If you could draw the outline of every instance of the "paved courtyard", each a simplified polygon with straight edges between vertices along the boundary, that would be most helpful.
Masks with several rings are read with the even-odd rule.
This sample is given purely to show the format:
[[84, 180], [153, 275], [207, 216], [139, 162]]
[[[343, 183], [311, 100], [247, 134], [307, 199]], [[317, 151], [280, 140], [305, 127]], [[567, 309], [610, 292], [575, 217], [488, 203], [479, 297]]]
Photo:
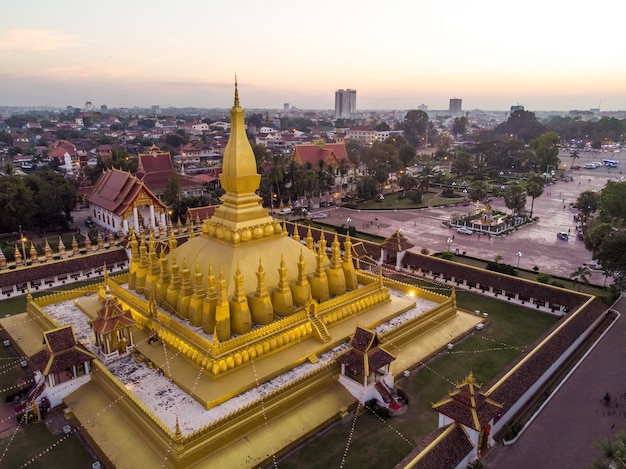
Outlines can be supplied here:
[[[330, 215], [324, 222], [336, 225], [346, 224], [349, 217], [350, 224], [358, 230], [386, 237], [394, 233], [396, 229], [402, 229], [405, 236], [416, 245], [415, 250], [426, 248], [432, 252], [448, 250], [448, 237], [451, 251], [458, 249], [469, 256], [491, 261], [500, 255], [505, 263], [522, 268], [530, 270], [537, 265], [542, 272], [567, 278], [581, 265], [592, 261], [591, 253], [585, 249], [584, 243], [575, 237], [575, 223], [573, 217], [577, 210], [570, 207], [570, 203], [574, 203], [581, 192], [589, 190], [601, 191], [609, 178], [620, 177], [619, 171], [613, 169], [611, 175], [605, 167], [592, 170], [577, 170], [573, 172], [574, 182], [560, 182], [545, 187], [543, 195], [535, 200], [533, 213], [539, 220], [505, 236], [465, 235], [441, 225], [456, 213], [464, 215], [474, 210], [476, 205], [407, 210], [389, 211], [354, 210], [343, 208], [323, 209]], [[595, 271], [590, 278], [591, 283], [602, 285], [606, 281], [601, 271]], [[503, 198], [493, 199], [492, 208], [510, 212], [504, 205]], [[556, 233], [570, 230], [572, 234], [569, 242], [557, 239]], [[586, 157], [591, 161], [602, 157], [603, 153], [593, 153]], [[565, 159], [567, 155], [561, 155], [562, 162], [569, 164], [569, 159]], [[530, 210], [531, 198], [527, 199], [527, 210]]]

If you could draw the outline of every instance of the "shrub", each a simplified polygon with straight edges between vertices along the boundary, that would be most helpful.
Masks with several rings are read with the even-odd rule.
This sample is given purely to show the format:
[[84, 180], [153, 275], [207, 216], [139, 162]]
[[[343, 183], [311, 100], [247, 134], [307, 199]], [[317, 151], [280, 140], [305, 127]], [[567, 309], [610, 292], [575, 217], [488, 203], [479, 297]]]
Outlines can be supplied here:
[[512, 266], [508, 264], [502, 264], [494, 262], [488, 262], [485, 269], [492, 271], [508, 275], [514, 276], [518, 276], [517, 270]]
[[423, 199], [423, 195], [421, 191], [411, 191], [409, 195], [410, 199], [413, 203], [419, 204], [422, 203]]
[[446, 251], [441, 253], [440, 258], [443, 259], [447, 260], [451, 260], [454, 258], [454, 254], [453, 253], [449, 251]]
[[552, 277], [548, 274], [544, 273], [538, 273], [535, 279], [536, 281], [544, 284], [548, 284], [550, 282], [551, 278]]
[[430, 253], [429, 249], [425, 248], [422, 248], [420, 252], [421, 252], [422, 255], [426, 255], [426, 256], [430, 255]]
[[446, 198], [453, 198], [455, 197], [454, 190], [451, 188], [446, 188], [442, 191], [441, 196], [441, 197]]

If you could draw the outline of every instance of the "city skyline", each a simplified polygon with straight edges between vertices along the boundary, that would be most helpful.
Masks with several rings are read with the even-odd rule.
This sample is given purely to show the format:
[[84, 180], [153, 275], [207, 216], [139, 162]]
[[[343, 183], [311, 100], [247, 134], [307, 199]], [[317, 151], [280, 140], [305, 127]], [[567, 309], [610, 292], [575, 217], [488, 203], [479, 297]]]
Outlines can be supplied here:
[[567, 3], [532, 0], [507, 13], [495, 0], [480, 0], [471, 4], [453, 0], [445, 7], [401, 1], [389, 8], [331, 3], [323, 0], [304, 12], [281, 0], [270, 5], [248, 1], [214, 4], [192, 0], [177, 5], [159, 0], [147, 4], [115, 0], [102, 4], [77, 4], [68, 0], [32, 4], [9, 0], [0, 19], [0, 106], [83, 106], [85, 102], [112, 107], [172, 107], [229, 108], [235, 73], [238, 77], [243, 105], [248, 108], [282, 109], [284, 102], [301, 109], [334, 109], [334, 91], [344, 88], [359, 90], [358, 110], [415, 109], [424, 103], [430, 109], [447, 109], [451, 97], [463, 99], [463, 109], [506, 110], [518, 102], [531, 111], [561, 111], [597, 108], [606, 111], [626, 110], [626, 63], [620, 55], [620, 20], [626, 12], [626, 6], [602, 0], [581, 7]]

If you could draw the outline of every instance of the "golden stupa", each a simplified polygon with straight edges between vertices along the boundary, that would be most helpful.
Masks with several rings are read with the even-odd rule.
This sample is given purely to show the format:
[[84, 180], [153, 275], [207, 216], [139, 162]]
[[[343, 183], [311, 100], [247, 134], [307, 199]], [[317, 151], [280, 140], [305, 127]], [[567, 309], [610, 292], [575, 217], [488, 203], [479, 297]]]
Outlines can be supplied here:
[[[320, 233], [314, 238], [310, 230], [302, 243], [296, 230], [291, 237], [282, 223], [270, 216], [257, 193], [260, 181], [254, 154], [245, 132], [244, 116], [235, 82], [235, 98], [231, 113], [231, 134], [225, 151], [220, 181], [226, 192], [214, 215], [203, 222], [200, 235], [191, 235], [179, 246], [172, 230], [167, 243], [157, 242], [152, 234], [132, 234], [129, 246], [130, 264], [129, 273], [105, 278], [107, 297], [132, 314], [135, 361], [144, 362], [202, 405], [208, 421], [201, 429], [180, 429], [178, 413], [175, 426], [167, 425], [132, 394], [132, 386], [121, 385], [101, 361], [93, 361], [90, 381], [64, 399], [69, 410], [102, 457], [114, 467], [247, 467], [260, 465], [281, 454], [332, 421], [347, 417], [358, 401], [339, 383], [340, 366], [334, 359], [320, 358], [347, 343], [358, 327], [373, 328], [395, 321], [378, 337], [397, 357], [390, 370], [398, 375], [476, 324], [476, 319], [458, 319], [455, 296], [448, 297], [382, 277], [382, 271], [372, 273], [355, 268], [350, 237], [341, 245], [336, 234]], [[102, 307], [100, 296], [84, 296], [84, 289], [28, 301], [29, 328], [51, 329], [60, 326], [45, 312], [45, 306], [69, 298], [87, 316], [94, 319]], [[318, 366], [220, 418], [208, 418], [213, 409], [305, 363]], [[398, 319], [415, 308], [417, 298], [432, 305], [417, 316]], [[431, 342], [425, 335], [444, 324], [448, 331]], [[111, 409], [94, 422], [91, 417], [103, 408]]]

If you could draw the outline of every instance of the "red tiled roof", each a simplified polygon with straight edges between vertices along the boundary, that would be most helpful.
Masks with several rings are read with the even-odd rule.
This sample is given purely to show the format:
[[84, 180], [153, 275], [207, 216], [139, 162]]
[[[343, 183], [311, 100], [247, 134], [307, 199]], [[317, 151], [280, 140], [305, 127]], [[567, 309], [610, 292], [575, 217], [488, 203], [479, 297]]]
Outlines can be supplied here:
[[204, 183], [188, 176], [175, 173], [171, 160], [170, 153], [162, 151], [154, 145], [147, 152], [139, 155], [139, 160], [138, 169], [136, 174], [137, 178], [141, 180], [153, 193], [160, 194], [167, 187], [170, 177], [174, 175], [178, 177], [179, 186], [183, 189], [202, 186]]
[[81, 364], [85, 361], [92, 360], [94, 355], [85, 350], [83, 346], [78, 343], [75, 338], [72, 326], [68, 325], [60, 328], [44, 332], [44, 340], [46, 347], [32, 356], [31, 360], [37, 369], [45, 375], [61, 372], [66, 370], [72, 366]]
[[341, 159], [345, 159], [350, 167], [353, 166], [349, 161], [346, 149], [344, 144], [338, 144], [313, 145], [296, 145], [295, 147], [293, 159], [301, 165], [309, 163], [315, 167], [317, 167], [319, 161], [324, 161], [325, 164], [337, 168]]
[[363, 373], [367, 375], [374, 371], [379, 369], [395, 360], [394, 356], [379, 347], [379, 341], [375, 332], [358, 326], [350, 343], [351, 348], [337, 357], [337, 361], [349, 368], [349, 374], [357, 375]]
[[67, 153], [71, 156], [73, 156], [77, 153], [74, 145], [68, 144], [62, 144], [51, 150], [48, 155], [51, 158], [55, 158], [59, 159], [64, 157], [65, 153]]
[[118, 248], [104, 251], [88, 255], [75, 256], [62, 261], [53, 261], [29, 266], [25, 268], [6, 270], [0, 271], [0, 288], [16, 285], [21, 285], [30, 282], [51, 278], [63, 274], [70, 274], [76, 272], [100, 268], [105, 264], [109, 266], [113, 266], [117, 263], [122, 263], [128, 260], [127, 254], [124, 249]]
[[197, 219], [202, 220], [208, 219], [214, 214], [215, 210], [219, 205], [212, 205], [210, 206], [196, 207], [187, 209], [187, 215], [191, 217], [191, 220], [196, 221]]
[[141, 179], [147, 174], [162, 172], [167, 172], [168, 174], [174, 171], [171, 160], [170, 153], [162, 151], [157, 147], [153, 145], [148, 151], [147, 153], [139, 154], [138, 156], [139, 160], [137, 173], [137, 177]]
[[115, 169], [110, 169], [102, 174], [96, 183], [93, 189], [86, 197], [86, 201], [118, 215], [121, 216], [129, 210], [140, 193], [142, 193], [152, 199], [155, 205], [162, 207], [165, 211], [166, 206], [140, 181], [134, 176], [127, 172]]
[[215, 181], [218, 180], [218, 176], [202, 173], [203, 174], [198, 174], [191, 177], [204, 183], [210, 183]]
[[402, 234], [400, 230], [396, 230], [396, 232], [384, 241], [380, 246], [381, 248], [398, 252], [402, 252], [415, 246]]
[[106, 334], [119, 329], [123, 329], [132, 325], [135, 323], [129, 310], [124, 310], [122, 306], [115, 297], [106, 297], [103, 301], [102, 307], [98, 312], [98, 317], [92, 320], [92, 325], [96, 333], [101, 334]]
[[456, 390], [449, 393], [449, 396], [432, 405], [432, 408], [455, 421], [475, 430], [479, 431], [492, 419], [499, 413], [503, 411], [502, 405], [486, 397], [484, 393], [480, 392], [480, 386], [475, 381], [471, 374], [464, 382], [457, 386]]

